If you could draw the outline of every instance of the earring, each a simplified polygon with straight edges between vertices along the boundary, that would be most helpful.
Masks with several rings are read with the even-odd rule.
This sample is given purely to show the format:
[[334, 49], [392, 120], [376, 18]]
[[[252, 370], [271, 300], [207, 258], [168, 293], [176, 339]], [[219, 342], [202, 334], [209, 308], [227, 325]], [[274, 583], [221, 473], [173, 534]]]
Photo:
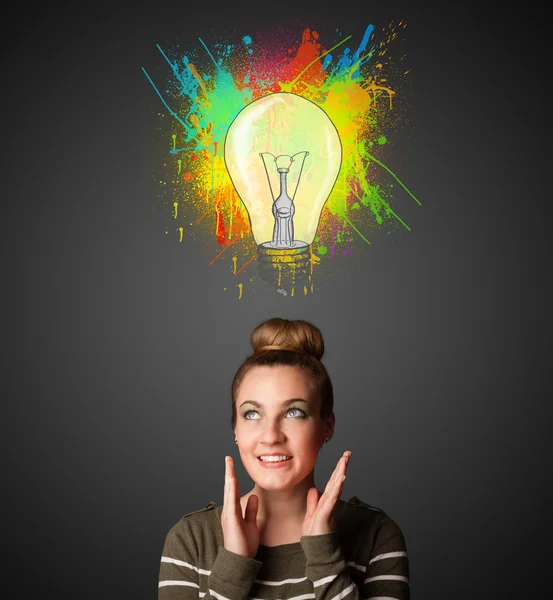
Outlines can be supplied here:
[[329, 439], [327, 436], [324, 441], [324, 443], [328, 443]]

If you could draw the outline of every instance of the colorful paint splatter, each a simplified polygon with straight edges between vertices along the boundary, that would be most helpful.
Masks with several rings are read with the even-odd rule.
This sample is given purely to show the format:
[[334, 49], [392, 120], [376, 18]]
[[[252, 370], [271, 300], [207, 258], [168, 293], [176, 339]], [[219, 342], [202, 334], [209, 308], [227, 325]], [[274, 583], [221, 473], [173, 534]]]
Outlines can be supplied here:
[[[371, 233], [380, 228], [410, 228], [392, 207], [395, 193], [399, 190], [421, 204], [385, 163], [387, 142], [399, 117], [394, 112], [394, 100], [410, 69], [401, 67], [404, 56], [392, 59], [389, 49], [407, 26], [402, 22], [386, 27], [378, 36], [372, 23], [358, 39], [335, 30], [333, 39], [323, 39], [316, 30], [296, 21], [274, 25], [273, 31], [239, 36], [235, 39], [206, 42], [202, 37], [184, 53], [179, 47], [158, 49], [167, 65], [168, 80], [160, 86], [143, 70], [165, 109], [162, 114], [170, 123], [170, 173], [165, 183], [172, 188], [172, 218], [179, 238], [199, 229], [214, 242], [216, 251], [209, 265], [227, 263], [241, 298], [246, 280], [253, 283], [255, 276], [256, 244], [252, 236], [247, 210], [234, 188], [226, 168], [223, 153], [226, 133], [233, 120], [245, 106], [270, 93], [291, 92], [312, 101], [322, 108], [335, 125], [342, 143], [342, 162], [337, 181], [321, 213], [318, 230], [311, 248], [312, 261], [321, 264], [349, 258], [357, 244], [370, 244]], [[236, 276], [247, 275], [240, 284]]]

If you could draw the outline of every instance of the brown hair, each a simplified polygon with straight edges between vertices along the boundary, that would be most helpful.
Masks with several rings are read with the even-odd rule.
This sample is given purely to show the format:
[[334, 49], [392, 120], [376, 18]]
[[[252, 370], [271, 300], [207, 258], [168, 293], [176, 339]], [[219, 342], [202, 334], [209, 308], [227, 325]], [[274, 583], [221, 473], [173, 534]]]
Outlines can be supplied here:
[[327, 419], [333, 410], [333, 386], [329, 375], [321, 360], [324, 353], [324, 341], [320, 330], [309, 322], [302, 320], [289, 320], [278, 318], [273, 318], [262, 323], [255, 328], [251, 336], [251, 342], [254, 353], [247, 358], [238, 369], [232, 383], [232, 428], [236, 427], [236, 398], [239, 386], [247, 372], [255, 366], [269, 366], [286, 365], [300, 367], [310, 375], [315, 393], [321, 398], [321, 409], [320, 416], [323, 421]]

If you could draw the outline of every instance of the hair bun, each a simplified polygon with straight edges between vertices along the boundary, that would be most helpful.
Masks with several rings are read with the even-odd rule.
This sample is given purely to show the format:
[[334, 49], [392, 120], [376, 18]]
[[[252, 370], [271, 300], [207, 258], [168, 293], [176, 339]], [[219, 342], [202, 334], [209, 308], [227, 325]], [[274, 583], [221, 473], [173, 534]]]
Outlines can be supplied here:
[[287, 350], [309, 355], [321, 360], [324, 353], [324, 341], [320, 329], [304, 320], [289, 320], [278, 318], [274, 318], [266, 321], [257, 326], [251, 335], [251, 343], [255, 354], [271, 350]]

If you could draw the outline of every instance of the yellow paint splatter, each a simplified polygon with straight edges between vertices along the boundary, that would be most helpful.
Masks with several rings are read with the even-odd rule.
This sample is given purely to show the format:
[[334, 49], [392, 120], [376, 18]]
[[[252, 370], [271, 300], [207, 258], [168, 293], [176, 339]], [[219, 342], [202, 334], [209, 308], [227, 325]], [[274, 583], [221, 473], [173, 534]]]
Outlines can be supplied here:
[[180, 237], [179, 242], [182, 242], [183, 236], [183, 227], [179, 227]]
[[192, 63], [188, 63], [188, 66], [193, 75], [198, 82], [204, 92], [206, 98], [210, 98], [206, 88], [205, 82]]
[[174, 217], [176, 220], [178, 213], [178, 202], [175, 201], [173, 204], [174, 206]]
[[239, 298], [240, 300], [242, 296], [243, 284], [239, 283], [241, 284], [238, 284], [239, 290]]
[[[353, 194], [376, 206], [371, 195], [373, 188], [368, 185], [361, 189], [361, 183], [368, 181], [367, 168], [374, 161], [368, 161], [365, 143], [371, 148], [379, 134], [382, 114], [397, 96], [389, 86], [386, 70], [392, 57], [386, 51], [386, 43], [397, 38], [394, 28], [389, 27], [385, 39], [367, 54], [359, 55], [357, 61], [339, 77], [327, 77], [324, 83], [317, 77], [301, 77], [302, 81], [286, 82], [278, 80], [281, 90], [297, 93], [323, 108], [337, 129], [341, 139], [343, 163], [334, 187], [321, 218], [321, 225], [334, 214], [344, 219], [346, 214], [357, 215], [352, 208]], [[180, 201], [193, 203], [198, 220], [193, 226], [200, 224], [212, 235], [225, 238], [223, 242], [249, 241], [251, 234], [248, 211], [235, 190], [224, 162], [224, 140], [221, 133], [227, 114], [217, 108], [221, 93], [213, 87], [213, 79], [204, 79], [192, 63], [188, 63], [188, 68], [199, 86], [195, 101], [199, 106], [186, 107], [188, 122], [197, 144], [192, 154], [185, 153], [179, 158], [173, 154], [169, 162], [173, 183], [181, 185], [182, 195], [174, 195], [175, 219]], [[279, 287], [286, 281], [291, 288], [296, 285], [307, 295], [315, 290], [310, 278], [319, 263], [325, 260], [311, 250], [308, 270], [309, 281], [301, 285], [293, 266], [282, 275], [282, 265], [278, 266], [277, 278]], [[243, 262], [246, 245], [236, 244], [232, 261], [233, 275], [242, 273], [237, 267], [238, 258]], [[361, 77], [354, 70], [369, 58], [376, 63], [376, 71]], [[172, 150], [177, 150], [176, 137], [182, 142], [181, 128], [175, 122], [172, 137]], [[256, 88], [253, 98], [244, 98], [244, 106], [262, 92]], [[174, 160], [178, 161], [178, 177], [174, 178]], [[243, 296], [243, 285], [239, 284], [239, 297]], [[396, 30], [407, 26], [401, 20]], [[181, 242], [184, 229], [179, 228]], [[230, 251], [223, 260], [228, 261]], [[225, 71], [221, 62], [220, 72]]]

